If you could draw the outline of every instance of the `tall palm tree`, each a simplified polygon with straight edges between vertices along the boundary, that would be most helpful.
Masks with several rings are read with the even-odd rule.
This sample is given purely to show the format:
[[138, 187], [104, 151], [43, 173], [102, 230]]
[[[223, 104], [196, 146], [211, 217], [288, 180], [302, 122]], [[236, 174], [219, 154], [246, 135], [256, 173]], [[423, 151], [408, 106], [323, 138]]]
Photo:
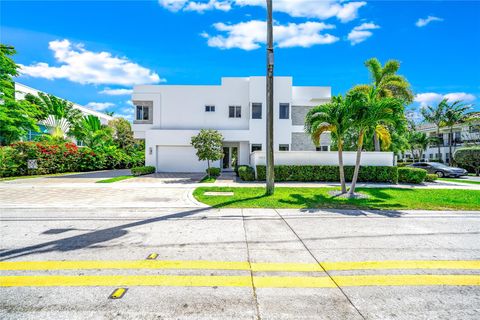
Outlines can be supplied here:
[[[372, 88], [375, 89], [376, 97], [377, 99], [392, 97], [402, 100], [405, 105], [407, 105], [413, 102], [413, 94], [410, 88], [410, 84], [405, 77], [397, 74], [400, 67], [400, 62], [396, 60], [388, 60], [383, 67], [377, 58], [372, 58], [364, 62], [369, 71], [372, 82], [371, 84], [356, 85], [351, 91], [360, 91], [368, 94]], [[373, 135], [375, 151], [380, 151], [380, 142], [376, 132], [374, 131]], [[403, 116], [403, 112], [401, 115], [398, 116]]]
[[386, 146], [391, 142], [391, 138], [388, 125], [397, 126], [399, 121], [405, 121], [398, 117], [398, 113], [403, 113], [403, 101], [397, 98], [391, 97], [386, 97], [381, 99], [377, 99], [377, 89], [372, 87], [368, 93], [362, 92], [352, 92], [349, 97], [352, 101], [354, 125], [358, 131], [357, 151], [355, 168], [350, 189], [347, 194], [351, 197], [354, 197], [356, 184], [360, 168], [361, 156], [363, 146], [363, 142], [365, 134], [368, 130], [374, 130], [379, 138], [383, 141]]
[[440, 103], [438, 103], [436, 107], [428, 106], [420, 109], [421, 113], [424, 118], [425, 122], [430, 123], [435, 125], [436, 129], [436, 145], [437, 143], [439, 162], [443, 162], [440, 146], [440, 129], [444, 120], [445, 116], [445, 112], [447, 101], [447, 99], [443, 99]]
[[344, 137], [347, 132], [352, 126], [352, 122], [350, 100], [345, 99], [340, 95], [336, 97], [333, 97], [331, 102], [326, 104], [320, 105], [313, 108], [308, 112], [305, 121], [305, 132], [310, 134], [311, 138], [315, 145], [319, 145], [320, 137], [322, 133], [330, 131], [332, 136], [336, 140], [338, 151], [339, 171], [341, 186], [341, 193], [347, 193], [346, 187], [343, 160], [343, 151]]
[[426, 133], [422, 132], [414, 131], [410, 131], [407, 133], [407, 137], [413, 159], [413, 162], [415, 162], [415, 151], [418, 151], [418, 161], [421, 161], [424, 152], [431, 140]]
[[467, 118], [466, 113], [471, 107], [462, 103], [463, 102], [458, 100], [451, 103], [445, 102], [445, 111], [443, 120], [442, 125], [449, 128], [449, 138], [448, 136], [449, 144], [449, 163], [451, 166], [453, 162], [452, 155], [453, 133], [453, 125], [463, 122]]

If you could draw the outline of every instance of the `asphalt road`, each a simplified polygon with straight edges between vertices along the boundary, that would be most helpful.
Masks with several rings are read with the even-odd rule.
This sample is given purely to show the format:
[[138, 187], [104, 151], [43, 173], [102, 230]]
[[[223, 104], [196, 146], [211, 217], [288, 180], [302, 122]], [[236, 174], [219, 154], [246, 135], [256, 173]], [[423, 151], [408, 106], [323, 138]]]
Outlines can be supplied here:
[[[179, 208], [105, 207], [95, 208], [70, 206], [63, 202], [53, 207], [46, 206], [15, 208], [9, 199], [3, 198], [5, 206], [0, 205], [0, 319], [480, 319], [480, 212], [418, 212], [324, 211]], [[117, 288], [128, 288], [122, 299], [109, 299], [109, 295]], [[152, 253], [158, 254], [154, 260], [145, 260]]]

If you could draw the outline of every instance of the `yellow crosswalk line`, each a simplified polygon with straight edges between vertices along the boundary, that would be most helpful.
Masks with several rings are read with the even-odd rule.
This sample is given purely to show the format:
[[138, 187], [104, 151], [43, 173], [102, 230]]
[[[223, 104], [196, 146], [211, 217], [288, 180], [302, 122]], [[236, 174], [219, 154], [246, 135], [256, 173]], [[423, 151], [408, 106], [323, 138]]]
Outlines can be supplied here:
[[[252, 287], [252, 280], [251, 276], [200, 276], [156, 275], [104, 275], [82, 276], [65, 276], [0, 276], [0, 287], [24, 287], [33, 286], [37, 287], [78, 286], [164, 286], [187, 287], [210, 287], [214, 286], [223, 287]], [[435, 286], [439, 285], [450, 286], [480, 286], [480, 275], [368, 275], [356, 276], [333, 276], [334, 281], [341, 287], [376, 286]], [[335, 288], [335, 283], [328, 277], [263, 277], [253, 276], [254, 287], [263, 288]]]
[[419, 260], [417, 261], [413, 260], [395, 261], [371, 261], [349, 262], [323, 262], [321, 263], [324, 268], [329, 271], [354, 270], [381, 269], [473, 269], [480, 269], [480, 260], [434, 260], [430, 261], [426, 260], [425, 261]]

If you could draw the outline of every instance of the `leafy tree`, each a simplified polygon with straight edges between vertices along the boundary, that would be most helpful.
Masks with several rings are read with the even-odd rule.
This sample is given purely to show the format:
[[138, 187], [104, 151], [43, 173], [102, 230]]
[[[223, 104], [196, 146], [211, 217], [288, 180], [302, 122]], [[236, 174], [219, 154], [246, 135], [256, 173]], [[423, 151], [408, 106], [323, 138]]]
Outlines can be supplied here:
[[437, 137], [435, 138], [438, 150], [439, 161], [443, 163], [442, 155], [440, 147], [440, 129], [444, 120], [445, 115], [445, 111], [447, 99], [443, 99], [436, 107], [428, 106], [421, 109], [421, 113], [424, 118], [424, 121], [428, 123], [434, 124], [436, 128], [436, 133]]
[[311, 109], [308, 113], [305, 120], [305, 132], [310, 134], [311, 138], [315, 145], [319, 145], [320, 135], [325, 132], [330, 131], [333, 139], [335, 139], [336, 145], [338, 152], [339, 166], [339, 170], [341, 186], [341, 193], [347, 193], [346, 187], [343, 160], [343, 150], [344, 138], [348, 131], [352, 126], [351, 108], [349, 99], [345, 99], [340, 95], [336, 97], [333, 97], [331, 102], [326, 104], [320, 105]]
[[83, 142], [87, 146], [93, 149], [96, 149], [102, 147], [107, 146], [112, 144], [112, 130], [109, 126], [102, 125], [98, 117], [91, 115], [89, 115], [82, 118], [80, 122], [73, 128], [72, 132], [76, 139]]
[[196, 154], [199, 160], [205, 161], [206, 159], [208, 168], [207, 173], [210, 178], [210, 161], [216, 161], [222, 159], [223, 155], [222, 145], [223, 137], [220, 132], [216, 130], [208, 129], [201, 129], [199, 133], [191, 138], [191, 144], [196, 150]]
[[354, 126], [358, 131], [357, 151], [355, 168], [351, 186], [348, 192], [349, 196], [353, 198], [359, 171], [364, 138], [367, 131], [375, 131], [377, 135], [384, 143], [387, 148], [391, 142], [391, 136], [387, 125], [397, 126], [398, 122], [403, 120], [398, 117], [399, 112], [403, 113], [403, 101], [399, 99], [391, 97], [386, 97], [381, 99], [377, 99], [377, 89], [372, 87], [369, 92], [361, 92], [359, 91], [350, 93], [348, 99], [351, 99], [353, 111], [352, 115]]
[[[402, 101], [405, 106], [413, 102], [413, 94], [410, 88], [410, 84], [405, 77], [397, 74], [400, 67], [400, 62], [396, 60], [388, 60], [383, 67], [377, 58], [371, 58], [365, 62], [365, 66], [368, 68], [372, 82], [371, 84], [358, 85], [351, 89], [352, 92], [362, 92], [366, 94], [370, 92], [375, 92], [375, 99], [390, 98], [396, 98]], [[374, 129], [371, 133], [373, 139], [375, 151], [380, 151], [380, 142]], [[403, 122], [398, 122], [399, 127], [394, 129], [397, 131], [403, 130], [405, 126]], [[402, 112], [396, 115], [400, 118], [405, 117], [402, 109]]]
[[0, 145], [7, 145], [20, 139], [27, 134], [29, 130], [39, 132], [37, 122], [42, 113], [37, 108], [26, 101], [15, 101], [15, 87], [13, 78], [17, 76], [19, 67], [11, 58], [16, 52], [13, 47], [6, 45], [0, 44]]
[[457, 124], [463, 122], [467, 118], [466, 111], [470, 109], [470, 106], [462, 104], [462, 101], [455, 101], [451, 103], [445, 102], [445, 107], [444, 118], [441, 126], [445, 126], [449, 128], [449, 161], [451, 166], [453, 163], [452, 153], [453, 135], [453, 127]]
[[407, 138], [410, 148], [412, 155], [414, 163], [415, 161], [415, 153], [418, 153], [418, 160], [420, 161], [422, 157], [424, 151], [428, 146], [431, 140], [426, 133], [422, 132], [415, 131], [411, 131], [407, 133]]
[[458, 165], [474, 169], [476, 176], [480, 176], [480, 147], [474, 146], [475, 147], [470, 147], [458, 149], [454, 154], [455, 161]]
[[129, 121], [123, 118], [116, 118], [113, 120], [109, 121], [108, 125], [112, 128], [113, 132], [113, 138], [115, 143], [119, 148], [123, 149], [128, 150], [132, 149], [135, 145], [135, 140], [133, 136], [133, 132]]

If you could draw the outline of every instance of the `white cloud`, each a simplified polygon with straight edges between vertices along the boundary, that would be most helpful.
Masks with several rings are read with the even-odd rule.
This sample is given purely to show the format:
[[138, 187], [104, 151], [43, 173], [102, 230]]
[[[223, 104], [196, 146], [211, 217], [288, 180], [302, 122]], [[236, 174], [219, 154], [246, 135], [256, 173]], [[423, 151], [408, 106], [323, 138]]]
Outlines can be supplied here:
[[88, 108], [90, 108], [97, 111], [103, 111], [111, 107], [115, 106], [115, 104], [114, 103], [106, 102], [90, 102], [85, 106]]
[[416, 23], [414, 24], [418, 27], [423, 27], [427, 25], [431, 22], [436, 21], [443, 21], [443, 19], [438, 17], [432, 16], [428, 16], [427, 18], [423, 19], [422, 18], [418, 19]]
[[432, 92], [426, 93], [420, 93], [415, 96], [414, 101], [419, 103], [420, 107], [424, 107], [430, 105], [430, 106], [434, 105], [438, 103], [443, 99], [447, 99], [452, 102], [453, 101], [460, 100], [464, 102], [473, 102], [476, 98], [474, 95], [462, 92], [457, 92], [445, 94], [441, 94]]
[[348, 34], [347, 38], [351, 43], [351, 45], [355, 45], [364, 41], [373, 35], [373, 33], [368, 30], [372, 30], [380, 28], [381, 27], [371, 22], [369, 23], [364, 23], [358, 26], [354, 27], [350, 33]]
[[111, 84], [128, 86], [136, 84], [155, 83], [162, 81], [156, 73], [131, 61], [124, 57], [116, 57], [108, 52], [95, 52], [86, 50], [82, 44], [73, 44], [68, 40], [57, 40], [49, 42], [49, 49], [53, 51], [55, 58], [60, 64], [60, 66], [51, 66], [47, 63], [41, 62], [28, 66], [20, 65], [22, 74], [37, 77], [49, 79], [67, 79], [73, 82], [84, 84]]
[[132, 94], [133, 90], [131, 89], [123, 89], [125, 88], [117, 89], [106, 88], [101, 91], [98, 93], [109, 95], [128, 95]]
[[[212, 26], [218, 31], [226, 34], [220, 35], [210, 35], [204, 32], [200, 35], [208, 39], [208, 45], [212, 47], [217, 47], [222, 49], [239, 48], [245, 50], [253, 50], [259, 48], [261, 44], [266, 42], [266, 22], [258, 20], [253, 20], [246, 22], [242, 22], [235, 24], [216, 23]], [[338, 38], [330, 34], [321, 34], [321, 30], [332, 29], [336, 26], [318, 22], [306, 22], [301, 24], [290, 23], [286, 25], [274, 25], [273, 29], [275, 41], [279, 47], [309, 47], [319, 44], [329, 44], [338, 41]]]
[[[273, 0], [273, 11], [282, 12], [294, 17], [314, 18], [323, 20], [335, 17], [342, 22], [347, 22], [358, 18], [358, 10], [362, 7], [366, 5], [366, 1], [348, 2], [346, 3], [342, 0], [324, 0], [320, 1], [308, 0]], [[202, 2], [193, 0], [159, 0], [159, 4], [169, 10], [175, 12], [182, 10], [185, 11], [194, 11], [201, 12], [216, 9], [216, 10], [229, 11], [234, 5], [242, 7], [247, 6], [257, 6], [266, 7], [266, 0], [211, 0]]]
[[128, 101], [125, 101], [128, 105], [133, 106], [134, 106], [133, 102], [130, 100], [126, 100]]
[[118, 113], [115, 114], [116, 117], [122, 117], [126, 119], [131, 122], [132, 120], [133, 122], [134, 112], [134, 108], [130, 107], [123, 107], [125, 108], [120, 109]]

